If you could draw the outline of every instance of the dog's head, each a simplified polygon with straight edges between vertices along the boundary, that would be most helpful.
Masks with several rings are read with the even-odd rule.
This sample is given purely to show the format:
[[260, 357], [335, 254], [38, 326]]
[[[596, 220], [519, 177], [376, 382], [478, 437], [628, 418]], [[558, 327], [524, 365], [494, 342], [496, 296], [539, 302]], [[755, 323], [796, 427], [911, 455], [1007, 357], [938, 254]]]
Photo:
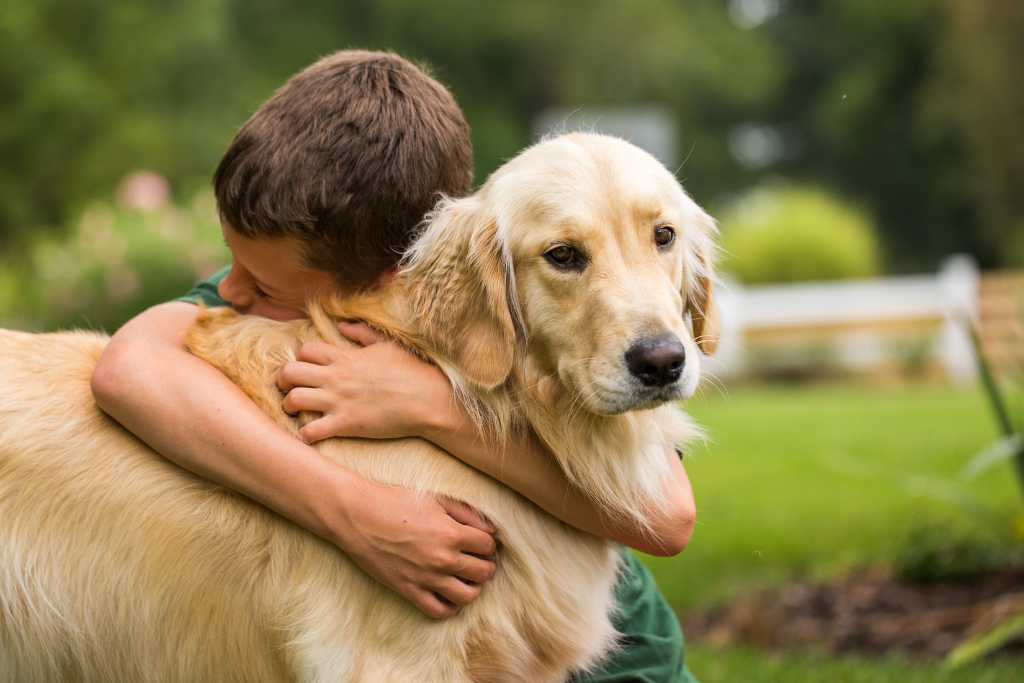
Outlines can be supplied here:
[[469, 383], [487, 391], [507, 381], [518, 352], [534, 376], [555, 378], [588, 412], [611, 415], [692, 396], [700, 377], [700, 350], [710, 354], [714, 346], [711, 293], [714, 222], [685, 192], [671, 173], [647, 153], [620, 139], [592, 134], [572, 134], [540, 142], [501, 167], [475, 196], [443, 202], [430, 216], [423, 233], [406, 258], [407, 273], [418, 283], [411, 302], [425, 341]]

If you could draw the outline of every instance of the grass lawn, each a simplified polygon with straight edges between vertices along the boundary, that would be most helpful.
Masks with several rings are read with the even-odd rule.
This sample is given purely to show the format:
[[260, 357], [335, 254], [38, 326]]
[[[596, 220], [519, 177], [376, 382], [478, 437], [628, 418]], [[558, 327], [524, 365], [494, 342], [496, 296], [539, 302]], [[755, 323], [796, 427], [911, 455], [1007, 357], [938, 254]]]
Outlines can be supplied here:
[[1005, 536], [1012, 520], [1024, 509], [1011, 467], [1005, 463], [968, 482], [959, 475], [967, 459], [995, 438], [996, 428], [979, 391], [926, 387], [883, 389], [864, 387], [828, 386], [808, 388], [739, 388], [724, 394], [712, 390], [687, 404], [687, 409], [709, 431], [709, 445], [696, 448], [685, 462], [697, 499], [698, 525], [688, 550], [674, 558], [644, 558], [670, 602], [679, 609], [712, 604], [743, 590], [796, 576], [825, 577], [860, 564], [890, 561], [899, 553], [908, 532], [928, 521], [987, 520]]
[[811, 653], [787, 653], [782, 655], [738, 648], [722, 651], [694, 645], [687, 645], [688, 665], [702, 683], [983, 683], [1015, 683], [1023, 679], [1021, 663], [1011, 661], [998, 661], [951, 671], [944, 670], [941, 665], [909, 662], [901, 659], [872, 660], [859, 658], [833, 659]]
[[[996, 427], [979, 391], [929, 387], [879, 389], [867, 387], [827, 386], [807, 388], [736, 388], [724, 394], [712, 390], [686, 407], [709, 432], [709, 445], [694, 449], [685, 462], [697, 497], [698, 525], [688, 550], [676, 558], [644, 558], [670, 602], [680, 610], [713, 604], [743, 591], [797, 577], [824, 578], [863, 564], [889, 563], [899, 556], [909, 532], [927, 522], [989, 526], [1005, 538], [1024, 509], [1011, 466], [1006, 462], [969, 481], [960, 474], [967, 460], [995, 438]], [[1024, 680], [1020, 662], [1000, 662], [947, 673], [938, 664], [858, 658], [831, 659], [815, 654], [761, 652], [740, 648], [720, 650], [692, 643], [687, 649], [691, 668], [703, 683], [719, 681], [987, 682]]]

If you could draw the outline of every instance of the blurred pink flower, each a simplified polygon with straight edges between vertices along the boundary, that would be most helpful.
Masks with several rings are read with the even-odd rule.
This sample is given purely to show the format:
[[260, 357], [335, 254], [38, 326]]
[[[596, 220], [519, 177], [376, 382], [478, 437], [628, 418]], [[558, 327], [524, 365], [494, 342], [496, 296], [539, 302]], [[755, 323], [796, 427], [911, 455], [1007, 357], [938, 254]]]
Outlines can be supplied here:
[[168, 204], [170, 193], [169, 183], [164, 177], [156, 173], [148, 171], [138, 171], [125, 176], [119, 184], [117, 192], [117, 203], [124, 208], [146, 211], [153, 211], [162, 208]]

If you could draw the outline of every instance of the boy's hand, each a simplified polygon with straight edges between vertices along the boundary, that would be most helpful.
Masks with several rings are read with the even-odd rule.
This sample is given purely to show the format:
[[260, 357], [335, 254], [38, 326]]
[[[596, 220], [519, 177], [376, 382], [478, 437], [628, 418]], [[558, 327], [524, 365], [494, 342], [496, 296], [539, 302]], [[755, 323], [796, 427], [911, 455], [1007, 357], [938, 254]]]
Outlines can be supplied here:
[[278, 387], [286, 393], [283, 405], [286, 411], [293, 414], [302, 411], [319, 412], [321, 417], [305, 425], [299, 434], [308, 444], [336, 436], [371, 438], [397, 438], [423, 435], [430, 424], [440, 419], [440, 415], [457, 410], [449, 381], [438, 368], [419, 359], [394, 342], [380, 338], [373, 330], [361, 323], [340, 323], [338, 331], [360, 347], [345, 349], [323, 342], [306, 343], [300, 348], [296, 361], [286, 364], [278, 376]]
[[338, 512], [338, 538], [336, 542], [364, 571], [405, 597], [427, 616], [437, 619], [450, 617], [478, 596], [482, 585], [493, 576], [496, 568], [493, 558], [496, 548], [493, 526], [469, 506], [450, 499], [421, 494], [402, 488], [366, 482], [360, 492], [365, 504], [350, 505]]
[[[408, 599], [425, 614], [436, 619], [450, 616], [478, 596], [482, 585], [494, 575], [495, 528], [476, 511], [460, 502], [366, 481], [362, 483], [354, 503], [337, 512], [329, 527], [335, 529], [336, 543], [366, 572]], [[345, 349], [324, 343], [307, 343], [300, 348], [296, 361], [285, 365], [278, 377], [278, 387], [285, 392], [284, 407], [287, 412], [320, 412], [322, 416], [304, 426], [299, 433], [309, 443], [337, 436], [372, 438], [397, 438], [421, 435], [430, 421], [429, 411], [455, 410], [449, 381], [437, 368], [418, 359], [398, 345], [381, 338], [363, 323], [341, 323], [338, 330], [360, 348]], [[344, 498], [353, 502], [351, 492]]]

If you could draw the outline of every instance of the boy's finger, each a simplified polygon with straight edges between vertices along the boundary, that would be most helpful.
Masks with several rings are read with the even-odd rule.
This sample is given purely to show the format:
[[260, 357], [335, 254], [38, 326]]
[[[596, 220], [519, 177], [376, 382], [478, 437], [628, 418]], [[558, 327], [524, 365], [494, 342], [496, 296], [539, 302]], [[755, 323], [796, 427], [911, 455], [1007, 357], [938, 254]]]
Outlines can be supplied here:
[[312, 444], [328, 438], [340, 435], [334, 420], [327, 416], [311, 421], [299, 430], [299, 435], [302, 440], [308, 444]]
[[480, 593], [481, 589], [479, 585], [468, 584], [452, 576], [442, 578], [433, 588], [433, 591], [451, 603], [459, 607], [463, 606], [473, 601]]
[[446, 497], [439, 497], [438, 502], [445, 509], [449, 516], [461, 524], [474, 527], [489, 534], [496, 532], [496, 527], [479, 512], [465, 503]]
[[470, 555], [463, 554], [463, 561], [456, 574], [458, 578], [478, 584], [483, 584], [492, 578], [496, 570], [496, 564], [491, 561], [483, 559]]
[[296, 355], [297, 360], [320, 365], [330, 365], [342, 352], [336, 347], [330, 344], [322, 342], [307, 342], [301, 346]]
[[323, 366], [299, 361], [292, 361], [283, 366], [278, 375], [276, 382], [279, 389], [285, 393], [296, 387], [319, 387], [323, 385]]
[[497, 544], [494, 538], [491, 534], [473, 527], [467, 526], [463, 526], [458, 542], [463, 554], [471, 554], [483, 557], [491, 557], [497, 552]]
[[382, 336], [364, 323], [346, 321], [338, 324], [338, 331], [347, 339], [363, 347], [371, 345], [382, 340]]
[[412, 600], [415, 606], [428, 617], [439, 620], [448, 618], [458, 613], [458, 607], [449, 601], [430, 591], [426, 590], [419, 590], [412, 596]]
[[288, 392], [282, 402], [282, 406], [286, 413], [294, 415], [302, 411], [317, 412], [323, 412], [331, 407], [331, 403], [320, 390], [304, 387], [297, 387]]

